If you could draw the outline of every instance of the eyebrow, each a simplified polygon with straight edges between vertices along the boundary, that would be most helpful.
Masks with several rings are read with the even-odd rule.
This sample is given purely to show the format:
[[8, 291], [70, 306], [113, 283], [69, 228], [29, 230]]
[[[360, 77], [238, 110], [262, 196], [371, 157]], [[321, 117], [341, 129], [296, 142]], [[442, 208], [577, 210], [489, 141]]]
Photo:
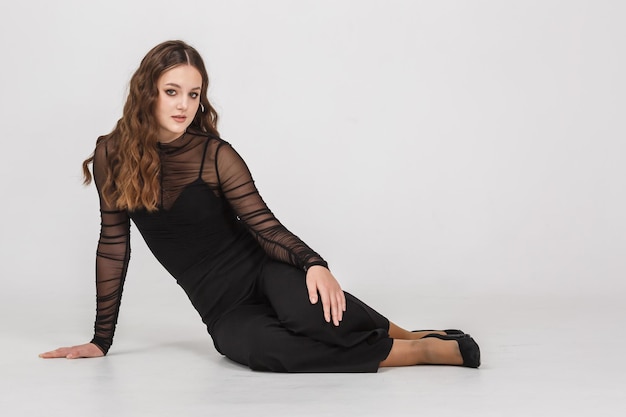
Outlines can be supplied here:
[[[171, 86], [181, 89], [183, 88], [179, 85], [175, 83], [167, 83], [166, 86]], [[201, 87], [194, 87], [196, 88], [192, 88], [191, 90], [201, 90]]]

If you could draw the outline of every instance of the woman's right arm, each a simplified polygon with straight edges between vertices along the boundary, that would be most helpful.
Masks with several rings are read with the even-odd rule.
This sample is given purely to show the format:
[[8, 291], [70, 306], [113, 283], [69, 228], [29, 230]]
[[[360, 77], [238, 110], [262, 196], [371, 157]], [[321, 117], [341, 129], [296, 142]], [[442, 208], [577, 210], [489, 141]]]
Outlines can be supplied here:
[[102, 187], [106, 179], [106, 141], [96, 147], [93, 165], [94, 179], [100, 199], [101, 227], [96, 256], [96, 274], [97, 308], [93, 339], [88, 343], [76, 346], [61, 348], [39, 355], [44, 358], [64, 358], [95, 357], [106, 355], [112, 343], [120, 306], [123, 287], [130, 255], [130, 222], [127, 212], [107, 205], [102, 196]]

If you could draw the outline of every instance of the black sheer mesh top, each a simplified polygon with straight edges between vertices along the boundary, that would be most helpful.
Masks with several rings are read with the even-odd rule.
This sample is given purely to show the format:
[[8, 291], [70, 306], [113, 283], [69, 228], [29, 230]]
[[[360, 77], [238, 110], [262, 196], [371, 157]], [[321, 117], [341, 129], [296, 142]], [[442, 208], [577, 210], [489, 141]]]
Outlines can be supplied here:
[[[243, 276], [253, 269], [245, 266], [259, 261], [260, 257], [268, 257], [306, 270], [313, 265], [328, 266], [322, 258], [276, 219], [259, 194], [245, 162], [226, 141], [203, 134], [187, 133], [170, 143], [158, 145], [161, 165], [161, 199], [158, 211], [151, 213], [142, 210], [130, 212], [107, 205], [101, 195], [101, 190], [106, 178], [106, 162], [110, 138], [103, 138], [96, 147], [93, 166], [94, 178], [100, 197], [101, 229], [96, 258], [97, 308], [93, 342], [106, 354], [111, 346], [118, 315], [125, 276], [130, 256], [130, 220], [132, 219], [156, 257], [187, 292], [195, 307], [205, 320], [242, 289], [233, 288], [245, 284], [251, 278]], [[217, 299], [207, 301], [207, 294]], [[203, 292], [195, 288], [210, 288]], [[215, 271], [207, 274], [200, 270]]]

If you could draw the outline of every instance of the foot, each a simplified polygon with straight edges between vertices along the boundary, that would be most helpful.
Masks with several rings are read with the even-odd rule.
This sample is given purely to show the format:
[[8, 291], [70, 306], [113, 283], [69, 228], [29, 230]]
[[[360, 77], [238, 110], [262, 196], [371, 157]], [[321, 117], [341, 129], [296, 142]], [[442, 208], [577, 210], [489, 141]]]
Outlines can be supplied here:
[[441, 335], [431, 334], [426, 336], [422, 339], [427, 339], [432, 338], [448, 342], [451, 341], [457, 344], [458, 350], [462, 358], [462, 366], [474, 368], [478, 368], [480, 366], [481, 362], [480, 348], [473, 338], [468, 335]]
[[423, 349], [423, 364], [438, 365], [456, 365], [461, 366], [464, 362], [458, 343], [454, 340], [443, 340], [436, 338], [424, 338], [419, 341], [421, 349]]

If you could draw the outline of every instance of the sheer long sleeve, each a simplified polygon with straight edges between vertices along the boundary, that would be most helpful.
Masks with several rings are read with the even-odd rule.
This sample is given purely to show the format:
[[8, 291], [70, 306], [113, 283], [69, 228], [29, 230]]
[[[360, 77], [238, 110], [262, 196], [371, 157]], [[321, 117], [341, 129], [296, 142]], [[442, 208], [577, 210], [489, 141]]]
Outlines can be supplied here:
[[295, 235], [285, 228], [276, 218], [262, 199], [257, 189], [247, 166], [243, 160], [229, 144], [223, 142], [218, 149], [215, 160], [219, 186], [224, 196], [236, 213], [269, 256], [275, 259], [306, 270], [312, 266], [317, 265], [328, 267], [326, 261]]
[[101, 190], [106, 178], [106, 143], [101, 143], [96, 148], [93, 166], [94, 178], [100, 199], [101, 227], [96, 256], [96, 290], [97, 308], [94, 329], [94, 336], [91, 342], [95, 344], [106, 354], [111, 346], [117, 321], [121, 301], [123, 286], [130, 257], [130, 223], [128, 214], [106, 204], [102, 197]]

